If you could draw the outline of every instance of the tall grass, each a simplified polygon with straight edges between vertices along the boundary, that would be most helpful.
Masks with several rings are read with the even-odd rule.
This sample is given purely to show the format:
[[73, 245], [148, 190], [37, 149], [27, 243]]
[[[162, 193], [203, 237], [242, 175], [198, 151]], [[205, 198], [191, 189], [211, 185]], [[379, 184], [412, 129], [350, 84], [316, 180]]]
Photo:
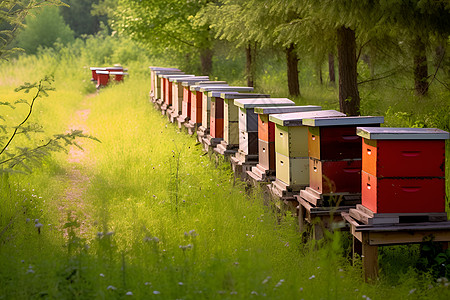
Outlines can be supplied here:
[[[127, 297], [173, 299], [261, 298], [274, 299], [314, 299], [344, 298], [348, 299], [415, 298], [448, 299], [449, 288], [426, 272], [419, 271], [413, 266], [418, 260], [418, 249], [385, 249], [381, 258], [382, 273], [379, 280], [371, 284], [363, 283], [360, 264], [351, 265], [347, 258], [348, 235], [336, 233], [319, 244], [313, 242], [303, 243], [298, 232], [295, 218], [263, 205], [257, 190], [249, 195], [242, 184], [234, 181], [231, 169], [223, 164], [216, 166], [202, 151], [192, 138], [179, 131], [156, 111], [148, 101], [149, 77], [147, 70], [149, 62], [129, 62], [130, 75], [125, 83], [102, 89], [97, 96], [88, 98], [90, 71], [82, 67], [93, 63], [84, 58], [75, 59], [69, 53], [67, 60], [46, 52], [37, 57], [24, 57], [10, 65], [1, 65], [8, 71], [0, 77], [4, 91], [23, 81], [39, 78], [46, 70], [54, 70], [57, 91], [40, 103], [39, 113], [35, 116], [49, 133], [68, 129], [76, 109], [90, 109], [87, 125], [90, 133], [102, 142], [84, 141], [85, 156], [80, 166], [71, 164], [63, 154], [56, 154], [30, 175], [14, 174], [2, 178], [0, 231], [7, 227], [0, 235], [0, 298], [9, 299], [45, 298], [54, 299], [117, 299]], [[64, 207], [68, 187], [73, 185], [66, 176], [76, 167], [87, 179], [79, 188], [83, 190], [79, 205]]]

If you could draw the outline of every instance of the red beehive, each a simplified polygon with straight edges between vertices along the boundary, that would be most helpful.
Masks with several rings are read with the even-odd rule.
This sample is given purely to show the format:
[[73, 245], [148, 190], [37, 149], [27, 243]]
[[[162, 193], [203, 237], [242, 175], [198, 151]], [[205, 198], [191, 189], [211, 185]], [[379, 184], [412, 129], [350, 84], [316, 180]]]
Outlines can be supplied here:
[[362, 205], [376, 213], [426, 213], [445, 212], [445, 139], [449, 138], [448, 132], [431, 128], [380, 128], [358, 127], [358, 135], [363, 137], [362, 160]]
[[109, 80], [109, 72], [107, 71], [102, 71], [98, 70], [96, 71], [97, 77], [97, 88], [101, 87], [102, 86], [106, 86], [108, 84]]
[[216, 138], [223, 138], [224, 122], [224, 99], [219, 97], [215, 97], [211, 102], [210, 128], [210, 133], [211, 137]]
[[310, 126], [308, 134], [308, 153], [310, 160], [309, 168], [310, 180], [310, 188], [321, 194], [338, 193], [361, 193], [361, 139], [356, 133], [356, 127], [360, 125], [377, 126], [384, 122], [384, 117], [360, 116], [358, 117], [339, 117], [319, 118], [303, 119], [303, 125]]

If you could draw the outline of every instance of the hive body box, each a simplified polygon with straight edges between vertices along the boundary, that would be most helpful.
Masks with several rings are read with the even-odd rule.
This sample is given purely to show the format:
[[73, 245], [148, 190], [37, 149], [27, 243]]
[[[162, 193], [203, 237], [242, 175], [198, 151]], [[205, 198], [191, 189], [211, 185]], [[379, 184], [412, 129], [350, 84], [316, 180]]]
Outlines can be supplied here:
[[380, 128], [358, 127], [358, 136], [363, 137], [362, 162], [362, 205], [377, 214], [391, 213], [395, 214], [420, 213], [445, 213], [445, 140], [449, 138], [449, 133], [438, 129], [428, 128]]
[[[191, 76], [193, 77], [174, 78], [170, 79], [172, 82], [172, 86], [173, 90], [172, 93], [173, 113], [177, 113], [178, 117], [177, 119], [180, 126], [180, 122], [183, 123], [186, 121], [187, 115], [187, 109], [188, 103], [186, 103], [186, 108], [183, 108], [184, 104], [184, 91], [183, 82], [190, 83], [197, 83], [202, 81], [206, 81], [210, 78], [207, 76]], [[190, 99], [186, 99], [187, 101]]]
[[258, 157], [258, 115], [254, 111], [255, 107], [294, 106], [294, 102], [286, 98], [263, 98], [259, 99], [238, 99], [234, 100], [234, 104], [239, 108], [239, 149], [236, 155], [242, 161], [246, 160], [246, 156], [250, 159], [257, 161]]
[[275, 171], [275, 123], [269, 121], [269, 115], [274, 114], [281, 114], [301, 112], [310, 111], [321, 110], [321, 106], [274, 106], [270, 107], [257, 107], [253, 110], [258, 116], [258, 164], [247, 174], [256, 181], [265, 181], [274, 179]]
[[276, 175], [275, 188], [284, 189], [288, 189], [294, 191], [298, 191], [309, 184], [309, 168], [308, 145], [308, 127], [303, 125], [304, 119], [315, 117], [327, 117], [346, 116], [344, 114], [334, 110], [318, 110], [304, 112], [269, 115], [269, 121], [275, 123], [275, 130], [274, 134], [275, 144], [275, 163]]
[[312, 118], [303, 120], [303, 124], [309, 126], [308, 137], [308, 146], [310, 183], [309, 188], [320, 194], [341, 193], [361, 193], [361, 139], [356, 133], [356, 127], [361, 125], [377, 127], [385, 121], [383, 117], [360, 116], [359, 117]]
[[98, 77], [96, 71], [106, 71], [106, 68], [102, 67], [90, 67], [91, 72], [92, 76], [91, 81], [95, 81], [96, 82], [98, 81]]
[[183, 88], [182, 112], [181, 116], [183, 120], [182, 121], [184, 122], [189, 120], [191, 116], [191, 110], [192, 96], [193, 92], [191, 92], [190, 87], [190, 86], [202, 84], [205, 84], [211, 81], [208, 80], [210, 79], [200, 80], [192, 78], [188, 78], [184, 80], [183, 80], [181, 84]]
[[210, 81], [212, 82], [203, 83], [198, 85], [194, 85], [190, 86], [191, 96], [191, 114], [190, 118], [189, 125], [193, 128], [202, 124], [202, 113], [203, 95], [202, 88], [211, 86], [222, 87], [228, 86], [227, 82], [221, 81]]
[[173, 68], [150, 67], [151, 71], [151, 96], [153, 96], [153, 101], [156, 101], [157, 99], [161, 99], [162, 95], [162, 89], [161, 82], [158, 76], [160, 74], [185, 74], [181, 70]]
[[239, 145], [239, 108], [234, 104], [235, 99], [245, 99], [262, 98], [267, 99], [271, 96], [263, 94], [237, 93], [222, 93], [220, 98], [224, 99], [224, 136], [223, 134], [224, 142], [228, 145]]
[[176, 68], [170, 68], [162, 67], [150, 66], [149, 69], [150, 69], [151, 79], [150, 95], [151, 97], [155, 97], [156, 95], [156, 90], [158, 85], [157, 82], [157, 71], [165, 71], [180, 72], [182, 71]]
[[[164, 102], [166, 106], [168, 116], [170, 121], [173, 122], [175, 117], [178, 116], [178, 102], [177, 104], [178, 96], [177, 98], [178, 91], [177, 87], [175, 87], [174, 81], [175, 79], [179, 79], [195, 77], [195, 75], [189, 74], [178, 75], [168, 74], [170, 75], [165, 74], [161, 77], [166, 80], [166, 84], [165, 87], [166, 89], [164, 93]], [[174, 104], [174, 97], [175, 99], [176, 104], [175, 102]], [[174, 92], [175, 89], [175, 94]]]
[[104, 70], [96, 70], [97, 82], [97, 86], [96, 84], [97, 89], [108, 84], [109, 80], [109, 71]]
[[[219, 95], [215, 93], [216, 97], [210, 97], [210, 126], [209, 124], [210, 130], [210, 137], [215, 138], [223, 139], [224, 110], [224, 103], [223, 98], [217, 96]], [[209, 92], [219, 92], [223, 93], [230, 92], [246, 92], [253, 91], [253, 87], [235, 86], [231, 86], [223, 88], [210, 89]]]

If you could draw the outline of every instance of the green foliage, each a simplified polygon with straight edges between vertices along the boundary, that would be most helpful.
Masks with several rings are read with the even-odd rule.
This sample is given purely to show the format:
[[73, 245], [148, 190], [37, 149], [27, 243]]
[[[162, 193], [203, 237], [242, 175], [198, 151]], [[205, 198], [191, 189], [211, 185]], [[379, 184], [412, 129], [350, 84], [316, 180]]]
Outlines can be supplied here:
[[190, 68], [193, 68], [201, 62], [203, 72], [210, 71], [207, 67], [208, 61], [196, 59], [201, 56], [208, 57], [212, 48], [212, 35], [207, 25], [196, 25], [193, 21], [194, 17], [198, 10], [206, 4], [206, 1], [159, 0], [155, 1], [140, 1], [120, 0], [111, 23], [112, 28], [120, 34], [125, 34], [143, 43], [157, 53], [171, 56], [174, 61], [182, 62], [186, 60], [190, 62]]
[[58, 8], [54, 7], [49, 7], [40, 10], [35, 16], [29, 16], [25, 19], [26, 27], [18, 36], [18, 45], [24, 49], [28, 53], [35, 54], [39, 48], [53, 47], [56, 42], [66, 44], [73, 41], [73, 31], [65, 23], [59, 12]]
[[11, 47], [19, 29], [23, 27], [23, 22], [26, 17], [32, 10], [48, 6], [59, 5], [64, 5], [64, 3], [59, 0], [38, 1], [32, 0], [8, 0], [0, 2], [0, 58], [5, 58], [9, 55], [22, 49], [18, 48], [11, 48]]
[[[26, 95], [35, 89], [35, 93], [30, 101], [23, 99], [17, 100], [14, 105], [8, 102], [2, 102], [0, 104], [6, 106], [11, 109], [15, 109], [15, 105], [24, 104], [29, 107], [22, 121], [18, 125], [10, 126], [6, 123], [1, 125], [2, 133], [0, 136], [0, 173], [8, 172], [23, 171], [31, 171], [32, 167], [40, 165], [45, 157], [51, 152], [65, 150], [67, 146], [74, 145], [81, 148], [74, 139], [82, 137], [94, 138], [84, 134], [79, 130], [72, 130], [71, 132], [63, 134], [55, 134], [52, 138], [48, 138], [45, 142], [41, 139], [41, 143], [36, 145], [32, 142], [21, 143], [14, 145], [14, 143], [21, 134], [30, 140], [32, 135], [43, 132], [42, 126], [37, 123], [27, 124], [33, 112], [37, 99], [48, 95], [48, 91], [54, 90], [51, 86], [53, 78], [47, 77], [38, 82], [32, 83], [26, 83], [15, 90], [17, 92], [23, 91]], [[2, 113], [1, 118], [6, 121]]]
[[106, 22], [106, 18], [96, 15], [92, 15], [91, 12], [94, 6], [98, 4], [99, 0], [64, 0], [69, 5], [60, 8], [61, 15], [64, 19], [65, 23], [74, 31], [75, 37], [80, 37], [84, 35], [93, 35], [97, 33], [100, 29], [100, 22]]

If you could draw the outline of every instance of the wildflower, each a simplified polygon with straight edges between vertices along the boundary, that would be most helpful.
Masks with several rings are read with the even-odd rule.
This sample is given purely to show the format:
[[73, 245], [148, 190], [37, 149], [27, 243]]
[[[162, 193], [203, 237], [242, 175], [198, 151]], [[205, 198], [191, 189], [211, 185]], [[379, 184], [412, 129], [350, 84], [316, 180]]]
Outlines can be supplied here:
[[315, 278], [315, 275], [313, 275], [309, 277], [310, 280]]
[[102, 273], [100, 273], [99, 275], [100, 277], [104, 277], [106, 276]]
[[236, 291], [232, 291], [231, 290], [230, 295], [237, 295], [237, 292]]
[[271, 276], [267, 276], [262, 282], [262, 284], [266, 284], [271, 278]]
[[25, 272], [28, 274], [32, 273], [31, 274], [35, 273], [35, 270], [34, 272], [32, 265], [29, 265], [28, 270]]
[[281, 286], [284, 281], [284, 279], [281, 279], [275, 286], [276, 289], [278, 287]]
[[116, 290], [117, 288], [111, 285], [110, 284], [107, 288], [107, 290]]
[[39, 219], [36, 219], [34, 220], [35, 224], [39, 223]]
[[251, 295], [257, 295], [259, 294], [255, 291], [253, 291], [252, 290]]
[[303, 291], [303, 289], [304, 288], [300, 287], [299, 291]]
[[157, 295], [161, 293], [160, 292], [155, 290], [154, 292], [153, 290], [153, 294]]
[[144, 285], [151, 285], [151, 283], [149, 282], [145, 282]]
[[358, 289], [353, 290], [356, 292], [357, 292], [360, 290]]
[[287, 247], [289, 247], [289, 242], [286, 242], [285, 245]]
[[114, 231], [110, 231], [106, 233], [106, 235], [110, 236], [114, 234]]
[[30, 222], [30, 218], [26, 218], [26, 223], [29, 223]]
[[185, 284], [182, 282], [178, 282], [178, 286], [179, 285], [181, 286]]
[[416, 290], [417, 289], [413, 289], [409, 291], [409, 293], [410, 295], [414, 293]]
[[130, 291], [126, 293], [127, 296], [131, 296], [134, 294]]
[[40, 233], [41, 227], [43, 227], [43, 224], [42, 224], [38, 222], [38, 223], [35, 224], [35, 226], [38, 230], [39, 235]]
[[103, 236], [103, 232], [98, 232], [97, 235], [98, 238], [102, 238]]

